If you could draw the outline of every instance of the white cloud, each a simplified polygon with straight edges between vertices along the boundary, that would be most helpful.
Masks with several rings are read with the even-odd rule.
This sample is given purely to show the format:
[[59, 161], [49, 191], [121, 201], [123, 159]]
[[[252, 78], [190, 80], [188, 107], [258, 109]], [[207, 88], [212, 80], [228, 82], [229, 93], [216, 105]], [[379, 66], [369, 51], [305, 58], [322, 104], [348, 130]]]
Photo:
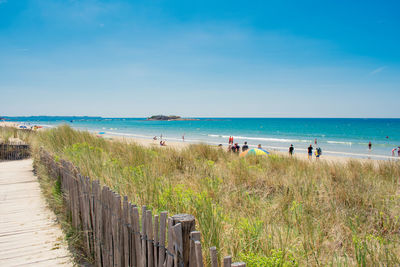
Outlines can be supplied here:
[[380, 67], [370, 72], [371, 75], [373, 75], [377, 74], [381, 72], [385, 69], [387, 68], [385, 66], [381, 66], [383, 67]]

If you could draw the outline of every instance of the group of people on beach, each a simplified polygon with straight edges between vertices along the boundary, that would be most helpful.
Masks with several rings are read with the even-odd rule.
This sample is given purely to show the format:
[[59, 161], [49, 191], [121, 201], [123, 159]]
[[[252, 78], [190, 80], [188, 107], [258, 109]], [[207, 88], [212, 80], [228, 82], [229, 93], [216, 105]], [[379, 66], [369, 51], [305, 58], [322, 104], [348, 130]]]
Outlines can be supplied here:
[[[243, 143], [245, 144], [241, 148], [238, 143], [234, 143], [233, 140], [233, 136], [230, 136], [228, 142], [228, 152], [240, 153], [240, 149], [243, 152], [249, 149], [249, 147], [247, 141]], [[318, 146], [317, 145], [317, 139], [315, 139], [314, 143], [316, 147], [314, 154], [315, 154], [316, 159], [319, 159], [322, 154], [322, 149]], [[310, 146], [307, 148], [308, 158], [312, 160], [313, 152], [314, 149], [311, 143]], [[289, 156], [293, 156], [294, 152], [294, 146], [292, 143], [289, 148]], [[262, 149], [262, 145], [258, 143], [257, 149]]]
[[[311, 159], [312, 159], [313, 151], [314, 149], [311, 143], [310, 145], [307, 149], [308, 158]], [[317, 160], [322, 154], [322, 150], [321, 148], [317, 146], [314, 153]], [[294, 147], [292, 143], [289, 148], [289, 156], [292, 156], [294, 153]], [[315, 140], [315, 145], [317, 144]]]
[[[245, 141], [242, 147], [239, 147], [241, 146], [237, 143], [231, 144], [228, 145], [228, 150], [227, 150], [228, 152], [239, 153], [242, 151], [243, 152], [247, 151], [249, 148], [247, 141], [246, 143]], [[259, 149], [262, 149], [262, 147], [260, 143], [258, 146]]]
[[[239, 153], [240, 153], [240, 151], [244, 152], [248, 150], [249, 148], [247, 141], [246, 140], [241, 148], [238, 143], [234, 143], [233, 140], [233, 136], [230, 136], [228, 142], [228, 152]], [[261, 149], [263, 149], [262, 148], [261, 144], [258, 144], [258, 148]], [[222, 145], [223, 144], [219, 145], [222, 146]]]
[[[392, 157], [395, 157], [396, 155], [396, 149], [397, 151], [397, 156], [400, 157], [400, 146], [396, 147], [394, 147], [391, 152], [392, 152]], [[372, 147], [372, 145], [371, 140], [368, 144], [368, 148], [371, 153]], [[388, 136], [385, 137], [388, 138]]]

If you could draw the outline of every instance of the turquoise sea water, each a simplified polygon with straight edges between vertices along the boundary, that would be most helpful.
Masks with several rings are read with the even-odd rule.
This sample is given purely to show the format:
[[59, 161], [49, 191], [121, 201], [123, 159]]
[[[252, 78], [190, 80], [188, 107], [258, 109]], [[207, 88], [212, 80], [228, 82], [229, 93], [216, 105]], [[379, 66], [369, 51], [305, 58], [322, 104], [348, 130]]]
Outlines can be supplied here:
[[[311, 143], [315, 148], [314, 141], [317, 137], [317, 143], [322, 149], [324, 154], [356, 157], [361, 158], [371, 157], [384, 159], [390, 157], [394, 147], [400, 146], [400, 119], [349, 119], [285, 118], [201, 118], [196, 121], [148, 121], [143, 118], [97, 118], [45, 117], [18, 118], [14, 117], [8, 119], [25, 123], [30, 125], [37, 124], [53, 127], [60, 124], [66, 123], [77, 129], [83, 129], [95, 132], [103, 132], [113, 135], [128, 136], [144, 138], [150, 138], [162, 135], [163, 139], [173, 141], [182, 141], [182, 135], [185, 135], [185, 142], [202, 142], [212, 144], [227, 144], [229, 135], [234, 136], [234, 141], [242, 145], [245, 140], [253, 147], [260, 143], [265, 149], [287, 151], [291, 143], [295, 146], [295, 153], [305, 153], [307, 148]], [[368, 150], [368, 141], [372, 141], [372, 151]]]

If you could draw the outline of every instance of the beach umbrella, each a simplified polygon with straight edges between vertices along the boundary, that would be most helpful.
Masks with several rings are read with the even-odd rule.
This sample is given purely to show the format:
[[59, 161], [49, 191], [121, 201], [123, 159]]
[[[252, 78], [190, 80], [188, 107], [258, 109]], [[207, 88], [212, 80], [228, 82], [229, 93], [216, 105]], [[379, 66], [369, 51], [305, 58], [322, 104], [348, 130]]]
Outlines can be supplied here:
[[269, 152], [263, 149], [255, 148], [251, 149], [250, 149], [240, 153], [240, 155], [241, 157], [249, 155], [258, 155], [256, 156], [263, 155], [268, 155], [269, 153]]

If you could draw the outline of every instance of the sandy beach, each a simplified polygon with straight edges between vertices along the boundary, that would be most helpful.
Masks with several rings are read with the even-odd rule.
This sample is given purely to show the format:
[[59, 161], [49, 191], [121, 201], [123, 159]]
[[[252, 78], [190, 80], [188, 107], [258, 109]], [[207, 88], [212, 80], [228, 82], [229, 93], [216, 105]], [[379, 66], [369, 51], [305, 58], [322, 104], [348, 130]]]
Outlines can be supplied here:
[[[166, 146], [160, 146], [160, 140], [155, 140], [142, 138], [130, 137], [124, 137], [104, 134], [102, 135], [95, 134], [100, 138], [104, 138], [108, 140], [112, 140], [131, 143], [135, 143], [147, 147], [158, 147], [167, 149], [168, 148], [176, 149], [180, 150], [189, 146], [194, 143], [184, 142], [170, 141], [166, 140]], [[317, 160], [319, 161], [333, 163], [346, 163], [352, 160], [363, 162], [371, 162], [377, 164], [385, 159], [380, 160], [376, 159], [363, 159], [341, 156], [323, 155]], [[308, 159], [308, 155], [305, 153], [294, 153], [293, 157], [303, 160], [311, 161], [317, 161], [316, 157], [313, 155], [312, 160]], [[283, 152], [269, 149], [266, 147], [267, 150], [272, 154], [274, 154], [289, 157], [288, 153]], [[222, 149], [227, 150], [229, 145], [223, 144]], [[394, 156], [393, 160], [398, 160], [400, 159]]]

